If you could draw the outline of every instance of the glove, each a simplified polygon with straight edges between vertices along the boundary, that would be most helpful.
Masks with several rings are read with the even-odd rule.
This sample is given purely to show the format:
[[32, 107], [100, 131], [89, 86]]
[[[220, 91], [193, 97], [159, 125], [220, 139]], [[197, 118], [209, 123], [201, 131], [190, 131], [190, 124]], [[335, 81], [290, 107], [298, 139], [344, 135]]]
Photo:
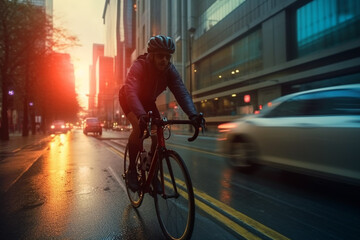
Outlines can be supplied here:
[[140, 137], [139, 135], [140, 139], [142, 137], [147, 126], [147, 124], [149, 120], [149, 119], [148, 115], [144, 114], [145, 115], [140, 115], [139, 117], [139, 121]]
[[199, 115], [191, 115], [189, 118], [192, 123], [196, 128], [200, 128], [200, 127], [204, 128], [205, 126], [205, 121], [202, 114], [197, 114]]

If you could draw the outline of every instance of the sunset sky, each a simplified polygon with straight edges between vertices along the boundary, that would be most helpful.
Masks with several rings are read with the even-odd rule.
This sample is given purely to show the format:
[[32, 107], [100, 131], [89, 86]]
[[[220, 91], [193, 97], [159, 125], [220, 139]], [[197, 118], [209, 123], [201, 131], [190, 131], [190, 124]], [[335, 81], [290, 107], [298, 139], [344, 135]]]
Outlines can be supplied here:
[[105, 2], [105, 0], [54, 0], [53, 5], [53, 14], [55, 26], [61, 26], [67, 29], [71, 35], [74, 35], [78, 37], [80, 46], [66, 50], [66, 52], [70, 53], [75, 70], [75, 78], [76, 90], [79, 97], [80, 103], [83, 107], [87, 107], [87, 99], [86, 94], [88, 94], [89, 88], [89, 67], [92, 61], [92, 47], [93, 43], [104, 43], [104, 28], [102, 16]]

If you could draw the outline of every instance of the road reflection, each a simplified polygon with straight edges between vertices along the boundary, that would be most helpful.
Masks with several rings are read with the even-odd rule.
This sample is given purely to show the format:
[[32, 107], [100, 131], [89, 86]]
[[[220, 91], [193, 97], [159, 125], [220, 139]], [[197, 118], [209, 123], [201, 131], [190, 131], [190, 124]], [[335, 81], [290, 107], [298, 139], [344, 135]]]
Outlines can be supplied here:
[[222, 173], [222, 177], [220, 180], [221, 189], [220, 190], [220, 201], [226, 204], [230, 204], [230, 203], [232, 199], [232, 193], [230, 190], [230, 186], [231, 184], [233, 171], [229, 168], [225, 168]]
[[73, 204], [68, 200], [72, 199], [67, 197], [67, 193], [71, 193], [73, 184], [72, 182], [71, 171], [69, 170], [70, 154], [69, 144], [70, 140], [70, 134], [62, 134], [58, 135], [54, 135], [50, 143], [48, 158], [47, 157], [44, 171], [49, 176], [45, 178], [47, 182], [44, 186], [49, 189], [43, 189], [48, 193], [46, 206], [43, 212], [43, 221], [49, 229], [48, 229], [43, 232], [48, 232], [54, 234], [59, 234], [65, 230], [67, 224], [66, 220], [71, 211], [69, 207]]

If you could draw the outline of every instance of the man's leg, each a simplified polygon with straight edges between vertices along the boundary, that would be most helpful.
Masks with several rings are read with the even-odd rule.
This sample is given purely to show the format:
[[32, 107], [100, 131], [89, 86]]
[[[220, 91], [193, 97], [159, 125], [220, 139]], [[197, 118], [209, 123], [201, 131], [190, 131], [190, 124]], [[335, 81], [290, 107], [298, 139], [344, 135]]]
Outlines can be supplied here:
[[141, 140], [139, 137], [140, 131], [138, 123], [138, 120], [135, 114], [131, 112], [126, 116], [130, 122], [132, 126], [132, 131], [129, 137], [128, 141], [130, 160], [130, 168], [134, 168], [135, 167], [135, 163], [136, 157], [140, 147], [141, 141]]
[[128, 140], [129, 154], [130, 161], [129, 168], [129, 184], [131, 189], [132, 187], [132, 190], [137, 190], [139, 186], [137, 179], [137, 176], [135, 163], [137, 154], [140, 149], [141, 139], [139, 138], [140, 130], [137, 117], [134, 113], [131, 112], [126, 115], [132, 126], [132, 131], [130, 135]]

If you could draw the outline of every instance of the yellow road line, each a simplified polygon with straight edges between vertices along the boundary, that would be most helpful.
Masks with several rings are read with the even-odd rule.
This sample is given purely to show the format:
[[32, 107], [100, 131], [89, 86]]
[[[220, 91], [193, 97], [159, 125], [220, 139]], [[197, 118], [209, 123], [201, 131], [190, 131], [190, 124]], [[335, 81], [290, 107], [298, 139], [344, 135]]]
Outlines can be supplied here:
[[213, 217], [227, 226], [238, 234], [242, 237], [246, 239], [252, 240], [256, 240], [261, 239], [255, 235], [239, 225], [235, 222], [220, 213], [212, 208], [208, 206], [202, 202], [196, 199], [196, 205], [204, 211], [209, 214]]
[[[288, 240], [288, 238], [275, 231], [240, 212], [239, 212], [227, 205], [214, 198], [211, 197], [205, 193], [193, 187], [194, 192], [195, 196], [197, 196], [201, 198], [215, 206], [234, 218], [238, 219], [247, 225], [250, 226], [269, 238], [274, 239]], [[211, 213], [211, 215], [222, 222], [226, 225], [231, 227], [234, 231], [238, 233], [245, 238], [245, 235], [251, 237], [250, 239], [255, 239], [251, 236], [254, 235], [230, 219], [208, 206], [202, 202], [196, 199], [196, 204], [207, 213]], [[181, 185], [185, 184], [182, 180], [176, 179], [177, 183]], [[169, 180], [169, 176], [165, 176], [168, 178]]]
[[[201, 209], [212, 216], [213, 217], [227, 226], [238, 234], [246, 239], [253, 240], [259, 240], [262, 239], [256, 236], [227, 217], [223, 215], [214, 209], [212, 208], [200, 201], [195, 198], [195, 204]], [[178, 188], [179, 189], [177, 189], [180, 195], [187, 199], [188, 199], [187, 194], [182, 190]], [[170, 187], [172, 187], [171, 183], [168, 181], [164, 181], [164, 183]], [[180, 180], [175, 180], [178, 181]]]
[[109, 149], [116, 154], [120, 155], [123, 159], [124, 157], [124, 153], [111, 146], [108, 146]]
[[285, 240], [290, 239], [286, 237], [266, 226], [249, 217], [242, 213], [237, 211], [229, 206], [211, 197], [203, 192], [200, 191], [194, 188], [193, 188], [195, 193], [197, 193], [195, 195], [199, 196], [214, 205], [221, 209], [228, 214], [240, 220], [246, 224], [252, 227], [266, 236], [272, 239], [280, 239]]
[[224, 155], [218, 153], [210, 152], [196, 148], [189, 147], [187, 146], [177, 145], [169, 143], [167, 143], [168, 146], [177, 147], [175, 148], [180, 148], [184, 149], [198, 152], [207, 154], [216, 156], [223, 157]]

